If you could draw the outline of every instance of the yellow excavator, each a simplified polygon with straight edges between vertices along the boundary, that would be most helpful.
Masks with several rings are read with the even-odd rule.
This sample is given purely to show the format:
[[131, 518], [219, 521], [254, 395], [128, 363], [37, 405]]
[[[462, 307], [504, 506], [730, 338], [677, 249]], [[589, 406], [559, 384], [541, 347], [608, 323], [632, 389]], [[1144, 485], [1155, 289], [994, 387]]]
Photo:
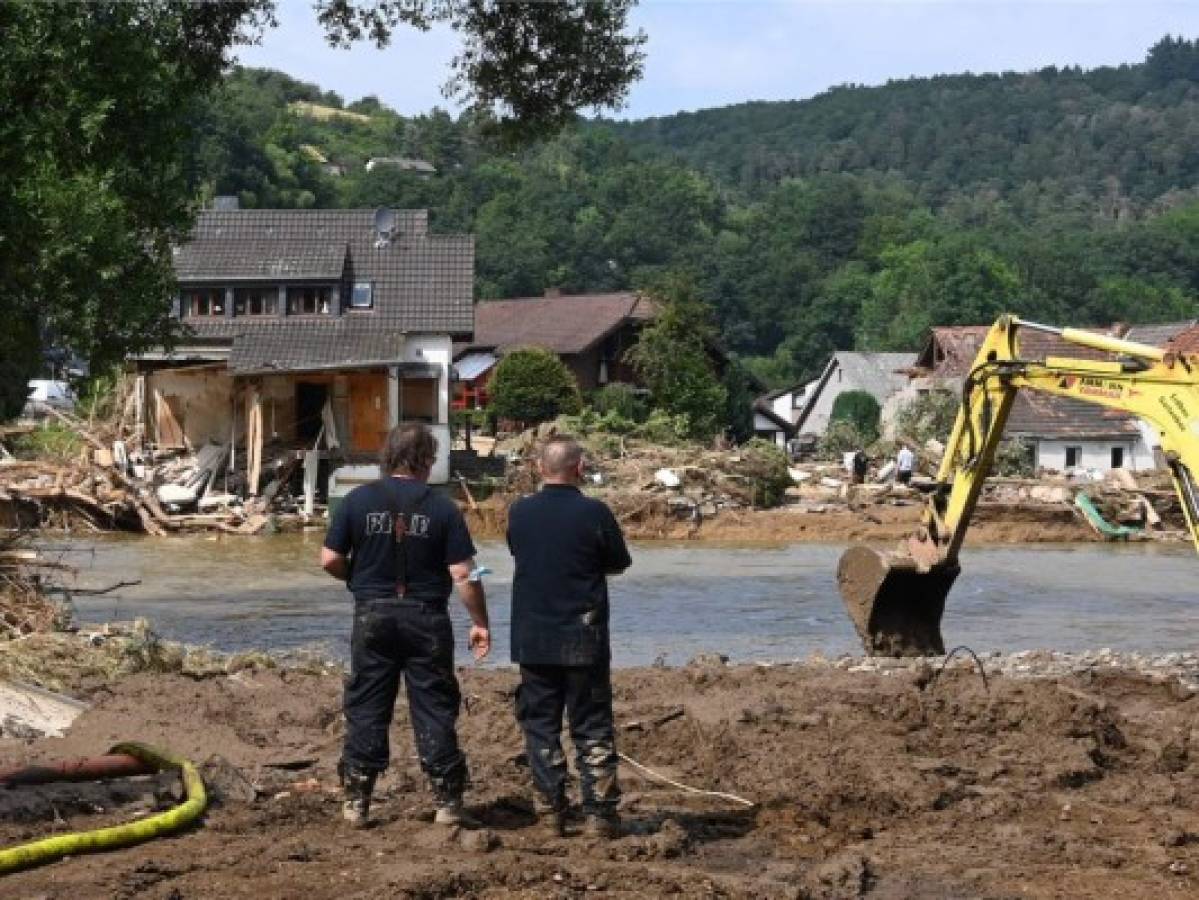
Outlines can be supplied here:
[[[1018, 391], [1029, 390], [1084, 401], [1137, 416], [1156, 429], [1192, 537], [1199, 551], [1199, 353], [1187, 354], [1075, 328], [1057, 328], [1004, 315], [990, 328], [964, 381], [962, 401], [932, 490], [927, 497], [920, 527], [897, 552], [881, 552], [858, 544], [845, 551], [838, 565], [838, 587], [867, 654], [891, 656], [942, 655], [945, 651], [940, 626], [947, 596], [960, 571], [959, 552]], [[1020, 335], [1028, 331], [1049, 332], [1067, 343], [1102, 352], [1102, 358], [1049, 357], [1036, 361], [1020, 358]]]

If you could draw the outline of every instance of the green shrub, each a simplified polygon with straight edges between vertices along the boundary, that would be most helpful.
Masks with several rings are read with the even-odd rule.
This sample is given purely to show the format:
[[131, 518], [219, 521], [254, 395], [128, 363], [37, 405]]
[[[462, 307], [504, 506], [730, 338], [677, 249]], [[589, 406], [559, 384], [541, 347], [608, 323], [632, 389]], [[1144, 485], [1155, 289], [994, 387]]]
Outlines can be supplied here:
[[1008, 438], [1001, 441], [997, 448], [990, 474], [1007, 477], [1031, 477], [1034, 473], [1034, 450], [1032, 445], [1017, 438]]
[[946, 390], [935, 390], [916, 398], [898, 411], [895, 422], [895, 434], [897, 438], [914, 443], [918, 447], [923, 446], [930, 438], [946, 443], [956, 418], [960, 402], [956, 394]]
[[835, 399], [830, 416], [830, 423], [848, 421], [854, 425], [867, 445], [878, 438], [881, 409], [877, 399], [866, 391], [856, 390], [841, 393]]
[[578, 413], [582, 407], [579, 389], [573, 375], [556, 354], [540, 348], [527, 348], [513, 351], [503, 358], [496, 368], [490, 385], [491, 401], [487, 410], [499, 418], [511, 420], [526, 425], [553, 420], [561, 415]]
[[771, 441], [755, 437], [745, 444], [740, 454], [743, 461], [744, 472], [750, 480], [753, 504], [758, 507], [767, 508], [779, 505], [784, 499], [786, 489], [793, 483], [788, 470], [789, 464], [787, 456], [784, 450]]
[[865, 439], [854, 423], [848, 420], [832, 421], [818, 444], [818, 453], [821, 457], [840, 459], [843, 453], [865, 448], [872, 442]]
[[649, 413], [649, 405], [644, 392], [631, 385], [622, 383], [613, 383], [600, 388], [593, 393], [590, 406], [601, 416], [613, 413], [624, 419], [636, 423], [643, 422]]
[[85, 446], [84, 442], [77, 432], [56, 421], [48, 421], [35, 429], [10, 440], [10, 449], [17, 458], [41, 460], [68, 461], [78, 460]]
[[675, 445], [683, 443], [689, 440], [691, 433], [691, 425], [686, 415], [673, 415], [661, 409], [654, 409], [643, 423], [636, 430], [636, 435], [652, 443], [664, 445]]

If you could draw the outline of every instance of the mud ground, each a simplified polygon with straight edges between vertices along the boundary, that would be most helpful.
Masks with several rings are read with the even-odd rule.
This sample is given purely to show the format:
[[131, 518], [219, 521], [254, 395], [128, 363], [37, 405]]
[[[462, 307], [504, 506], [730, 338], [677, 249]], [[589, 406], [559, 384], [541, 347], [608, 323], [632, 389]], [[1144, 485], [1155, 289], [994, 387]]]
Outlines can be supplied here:
[[[915, 502], [900, 506], [873, 504], [853, 509], [832, 503], [821, 513], [795, 506], [766, 510], [722, 510], [718, 515], [697, 521], [672, 515], [663, 499], [631, 497], [613, 506], [627, 538], [634, 540], [672, 540], [745, 545], [808, 542], [844, 543], [848, 542], [897, 543], [909, 536], [919, 525], [923, 507]], [[966, 540], [968, 546], [1011, 544], [1095, 542], [1101, 539], [1068, 507], [1045, 504], [1041, 506], [982, 503], [973, 518]], [[507, 501], [496, 499], [465, 510], [472, 534], [483, 539], [503, 539], [506, 530]]]
[[[620, 750], [690, 786], [733, 792], [760, 804], [753, 811], [645, 781], [623, 765], [625, 836], [613, 841], [553, 836], [533, 819], [519, 736], [511, 714], [514, 671], [464, 671], [467, 708], [461, 727], [474, 778], [469, 803], [487, 828], [456, 833], [435, 827], [401, 703], [393, 731], [393, 768], [381, 784], [377, 828], [354, 833], [339, 822], [334, 770], [341, 734], [338, 675], [263, 671], [199, 678], [145, 674], [75, 686], [94, 705], [63, 739], [0, 740], [0, 765], [100, 753], [119, 739], [158, 742], [203, 763], [218, 797], [201, 826], [176, 837], [105, 855], [79, 857], [0, 880], [0, 896], [28, 898], [369, 898], [654, 896], [842, 898], [1199, 897], [1199, 697], [1177, 682], [1099, 666], [1080, 676], [1015, 679], [993, 672], [988, 689], [975, 671], [951, 669], [934, 681], [928, 667], [897, 673], [853, 672], [824, 665], [728, 667], [713, 662], [674, 669], [622, 670], [615, 677]], [[126, 819], [172, 802], [174, 778], [101, 786], [0, 790], [0, 846]]]

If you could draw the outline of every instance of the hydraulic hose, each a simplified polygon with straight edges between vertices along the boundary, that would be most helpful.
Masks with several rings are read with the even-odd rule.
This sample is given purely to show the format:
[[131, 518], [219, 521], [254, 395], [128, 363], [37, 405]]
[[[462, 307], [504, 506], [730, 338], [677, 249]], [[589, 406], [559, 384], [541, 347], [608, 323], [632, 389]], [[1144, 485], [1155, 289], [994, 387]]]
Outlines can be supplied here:
[[181, 830], [196, 821], [207, 807], [207, 797], [203, 781], [196, 768], [191, 762], [167, 751], [136, 742], [125, 742], [112, 747], [109, 754], [124, 754], [142, 761], [151, 772], [178, 768], [183, 782], [186, 798], [183, 803], [167, 811], [130, 823], [84, 832], [61, 835], [6, 849], [0, 850], [0, 875], [12, 873], [60, 859], [66, 856], [122, 848], [140, 843]]

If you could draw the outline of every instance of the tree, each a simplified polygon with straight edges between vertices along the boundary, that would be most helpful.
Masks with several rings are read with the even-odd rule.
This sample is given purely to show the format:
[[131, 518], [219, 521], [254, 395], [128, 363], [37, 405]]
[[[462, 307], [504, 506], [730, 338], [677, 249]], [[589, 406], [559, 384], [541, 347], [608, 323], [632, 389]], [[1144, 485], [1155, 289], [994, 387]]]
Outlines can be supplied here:
[[636, 0], [363, 0], [317, 0], [318, 18], [326, 29], [330, 43], [343, 46], [365, 37], [384, 47], [395, 28], [405, 25], [424, 30], [437, 23], [449, 22], [462, 37], [462, 48], [452, 63], [452, 72], [444, 93], [495, 112], [498, 126], [511, 137], [524, 138], [553, 131], [570, 121], [581, 108], [619, 107], [631, 83], [641, 77], [646, 36], [641, 32], [626, 34], [628, 15]]
[[881, 408], [876, 398], [865, 390], [845, 391], [836, 397], [830, 415], [830, 423], [840, 421], [851, 422], [862, 437], [865, 444], [871, 444], [878, 438]]
[[693, 284], [674, 276], [648, 294], [657, 311], [654, 320], [642, 330], [636, 343], [627, 353], [627, 358], [650, 391], [654, 406], [670, 414], [686, 416], [691, 436], [698, 439], [709, 439], [723, 429], [727, 399], [727, 392], [715, 371], [710, 350], [715, 338], [709, 310], [695, 295]]
[[[40, 343], [50, 341], [103, 366], [138, 348], [171, 341], [170, 297], [175, 293], [170, 248], [186, 239], [196, 200], [207, 191], [234, 192], [250, 205], [332, 206], [339, 188], [302, 147], [312, 125], [289, 117], [272, 121], [266, 133], [246, 141], [236, 96], [202, 102], [229, 66], [228, 51], [273, 24], [274, 0], [100, 0], [88, 3], [50, 3], [18, 0], [0, 5], [0, 240], [0, 267], [5, 279], [0, 319], [13, 325], [0, 336], [0, 417], [11, 416], [24, 400], [23, 386], [36, 370]], [[366, 36], [384, 45], [396, 26], [449, 22], [462, 35], [462, 50], [454, 62], [448, 91], [485, 109], [509, 139], [543, 135], [569, 121], [581, 108], [617, 106], [642, 69], [644, 35], [625, 31], [632, 0], [564, 0], [552, 3], [487, 0], [328, 0], [317, 5], [331, 42], [342, 44]], [[341, 98], [276, 74], [259, 79], [285, 101], [263, 106], [283, 110], [290, 99], [308, 99], [341, 108]], [[228, 126], [216, 140], [197, 141], [196, 131], [217, 120]], [[368, 98], [357, 107], [375, 113], [380, 105]], [[394, 121], [378, 117], [394, 136]]]
[[262, 2], [195, 3], [142, 0], [135, 2], [69, 3], [10, 2], [0, 5], [0, 201], [0, 268], [6, 282], [0, 296], [0, 357], [3, 361], [0, 418], [16, 414], [24, 400], [24, 384], [36, 371], [46, 342], [74, 351], [101, 368], [130, 350], [169, 339], [169, 303], [174, 287], [169, 246], [184, 237], [190, 220], [191, 193], [184, 161], [194, 103], [220, 78], [230, 47], [247, 40], [265, 12]]
[[489, 412], [501, 419], [508, 419], [525, 425], [552, 420], [562, 414], [577, 414], [581, 409], [581, 398], [577, 383], [569, 370], [556, 354], [541, 348], [516, 349], [502, 359], [491, 379]]
[[730, 357], [721, 381], [726, 394], [726, 404], [723, 418], [730, 436], [737, 442], [745, 442], [754, 437], [754, 413], [753, 409], [754, 397], [751, 373], [737, 357]]

